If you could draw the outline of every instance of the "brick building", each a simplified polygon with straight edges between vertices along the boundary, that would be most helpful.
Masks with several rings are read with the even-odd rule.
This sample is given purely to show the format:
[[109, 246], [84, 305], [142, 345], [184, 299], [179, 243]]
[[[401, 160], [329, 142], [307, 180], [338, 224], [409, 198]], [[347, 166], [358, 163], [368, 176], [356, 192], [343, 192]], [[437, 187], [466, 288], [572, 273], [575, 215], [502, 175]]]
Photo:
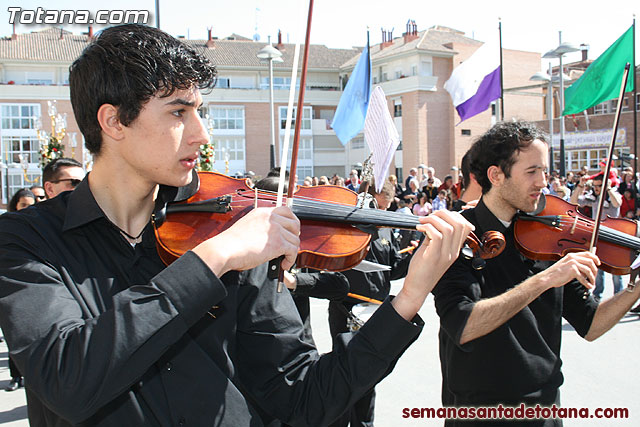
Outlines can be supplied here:
[[[489, 110], [460, 124], [448, 93], [442, 88], [454, 67], [470, 56], [482, 43], [450, 28], [436, 26], [419, 32], [414, 22], [399, 38], [386, 31], [382, 43], [371, 46], [373, 83], [382, 86], [402, 140], [391, 170], [402, 178], [403, 170], [422, 164], [434, 166], [438, 175], [444, 176], [456, 165], [473, 140], [495, 122], [495, 113]], [[0, 119], [2, 204], [18, 189], [32, 185], [41, 176], [38, 161], [39, 141], [35, 118], [40, 118], [48, 132], [47, 101], [56, 100], [59, 113], [67, 115], [67, 135], [77, 134], [77, 147], [72, 149], [69, 137], [65, 138], [65, 155], [74, 157], [90, 168], [91, 158], [83, 147], [83, 139], [74, 120], [69, 100], [68, 67], [92, 38], [92, 33], [78, 35], [57, 28], [0, 38]], [[218, 84], [211, 92], [204, 94], [203, 118], [208, 113], [214, 126], [212, 138], [216, 148], [216, 170], [232, 174], [252, 171], [261, 176], [269, 169], [270, 122], [268, 65], [255, 56], [266, 45], [235, 35], [222, 39], [213, 38], [210, 33], [205, 40], [183, 40], [210, 59], [218, 67]], [[347, 175], [349, 170], [365, 159], [369, 151], [361, 134], [343, 147], [329, 126], [346, 81], [357, 61], [361, 49], [335, 49], [313, 44], [310, 49], [297, 174], [301, 179], [308, 175]], [[274, 63], [274, 113], [279, 136], [283, 140], [294, 45], [279, 42], [274, 46], [282, 52], [283, 63]], [[540, 53], [504, 49], [504, 88], [527, 85], [530, 76], [539, 70]], [[542, 88], [536, 88], [537, 98], [505, 94], [505, 119], [516, 117], [534, 120], [543, 116]]]

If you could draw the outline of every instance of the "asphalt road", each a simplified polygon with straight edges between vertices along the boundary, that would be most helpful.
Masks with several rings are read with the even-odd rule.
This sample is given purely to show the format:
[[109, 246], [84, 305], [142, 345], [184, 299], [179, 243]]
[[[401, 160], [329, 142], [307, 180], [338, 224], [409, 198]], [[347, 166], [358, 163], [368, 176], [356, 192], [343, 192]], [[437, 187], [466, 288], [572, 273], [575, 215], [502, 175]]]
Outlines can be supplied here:
[[[565, 384], [561, 388], [562, 405], [566, 408], [588, 408], [592, 416], [597, 408], [605, 409], [622, 408], [628, 410], [629, 418], [625, 419], [565, 419], [564, 426], [596, 426], [601, 427], [640, 426], [640, 400], [636, 394], [640, 380], [637, 357], [640, 353], [640, 316], [627, 314], [613, 330], [593, 343], [588, 343], [578, 336], [567, 323], [563, 328], [562, 357], [564, 361]], [[438, 426], [443, 424], [442, 420], [403, 418], [403, 408], [440, 408], [441, 379], [437, 345], [438, 320], [430, 296], [420, 313], [427, 324], [420, 337], [404, 354], [392, 373], [377, 386], [376, 425], [381, 427], [428, 426]], [[0, 343], [0, 425], [8, 427], [28, 426], [24, 388], [14, 392], [3, 391], [9, 381], [6, 343]], [[312, 326], [317, 346], [321, 352], [330, 351], [331, 343], [327, 322], [327, 306], [326, 301], [312, 299]], [[612, 287], [608, 274], [604, 297], [610, 296]], [[394, 289], [398, 290], [403, 281], [395, 281]]]

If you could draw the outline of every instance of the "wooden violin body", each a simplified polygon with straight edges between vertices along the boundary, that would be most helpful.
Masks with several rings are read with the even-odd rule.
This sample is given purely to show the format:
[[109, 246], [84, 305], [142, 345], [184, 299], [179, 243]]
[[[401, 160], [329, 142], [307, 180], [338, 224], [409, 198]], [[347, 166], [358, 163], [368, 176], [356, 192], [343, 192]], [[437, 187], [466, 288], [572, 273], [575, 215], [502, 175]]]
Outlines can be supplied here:
[[[166, 221], [155, 229], [158, 251], [163, 261], [168, 264], [202, 242], [226, 230], [255, 207], [273, 207], [277, 204], [275, 195], [269, 192], [257, 191], [247, 186], [246, 181], [211, 172], [200, 172], [200, 190], [189, 199], [173, 206], [186, 205], [204, 201], [217, 200], [220, 212], [206, 212], [188, 210], [184, 212], [169, 211]], [[320, 270], [341, 271], [349, 269], [358, 264], [367, 255], [371, 235], [347, 223], [332, 223], [330, 227], [325, 223], [301, 218], [300, 248], [296, 264], [300, 267], [312, 267]], [[357, 194], [348, 189], [335, 186], [321, 186], [317, 187], [299, 187], [294, 197], [327, 202], [329, 209], [331, 204], [356, 205]], [[323, 211], [317, 211], [318, 217], [322, 217]], [[223, 196], [230, 196], [226, 202]]]
[[[555, 196], [547, 195], [545, 208], [538, 214], [534, 216], [526, 215], [519, 215], [514, 226], [514, 236], [516, 245], [523, 254], [531, 259], [542, 260], [558, 260], [568, 253], [589, 250], [590, 243], [595, 221], [578, 212], [577, 206]], [[596, 248], [596, 254], [601, 260], [601, 268], [610, 273], [618, 275], [629, 274], [631, 264], [635, 259], [640, 249], [640, 240], [637, 236], [637, 222], [622, 218], [607, 218], [601, 221]]]

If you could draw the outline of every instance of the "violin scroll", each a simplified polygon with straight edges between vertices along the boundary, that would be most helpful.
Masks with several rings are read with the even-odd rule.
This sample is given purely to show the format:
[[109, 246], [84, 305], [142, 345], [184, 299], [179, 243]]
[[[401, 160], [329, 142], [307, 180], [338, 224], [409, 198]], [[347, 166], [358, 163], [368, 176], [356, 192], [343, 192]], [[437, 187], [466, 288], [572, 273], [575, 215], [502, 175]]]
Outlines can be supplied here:
[[472, 265], [474, 269], [479, 270], [483, 268], [486, 264], [484, 260], [493, 258], [499, 255], [504, 249], [506, 245], [505, 239], [502, 233], [495, 231], [488, 231], [483, 234], [481, 240], [472, 232], [466, 237], [465, 246], [462, 251], [463, 256], [468, 259], [472, 259]]

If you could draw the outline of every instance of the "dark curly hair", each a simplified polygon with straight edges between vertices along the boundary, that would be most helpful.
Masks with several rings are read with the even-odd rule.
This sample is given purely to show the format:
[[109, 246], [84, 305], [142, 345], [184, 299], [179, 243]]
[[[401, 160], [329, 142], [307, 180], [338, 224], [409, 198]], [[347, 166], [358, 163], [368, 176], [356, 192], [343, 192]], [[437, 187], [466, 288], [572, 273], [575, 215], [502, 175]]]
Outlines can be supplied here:
[[492, 185], [487, 175], [488, 170], [490, 166], [498, 166], [508, 179], [511, 175], [511, 169], [515, 161], [516, 154], [530, 146], [535, 139], [548, 143], [548, 136], [532, 123], [524, 121], [515, 121], [498, 123], [477, 139], [469, 150], [469, 169], [481, 186], [484, 195], [491, 189]]
[[195, 86], [201, 89], [212, 88], [216, 81], [216, 70], [213, 64], [190, 47], [158, 29], [138, 24], [128, 24], [108, 28], [100, 32], [94, 42], [87, 46], [79, 58], [71, 65], [69, 79], [71, 100], [75, 117], [90, 152], [96, 156], [100, 153], [102, 138], [100, 125], [97, 118], [97, 113], [102, 104], [110, 104], [118, 108], [119, 120], [124, 126], [130, 125], [138, 116], [144, 104], [157, 95], [164, 97], [172, 95], [175, 90], [190, 89]]

